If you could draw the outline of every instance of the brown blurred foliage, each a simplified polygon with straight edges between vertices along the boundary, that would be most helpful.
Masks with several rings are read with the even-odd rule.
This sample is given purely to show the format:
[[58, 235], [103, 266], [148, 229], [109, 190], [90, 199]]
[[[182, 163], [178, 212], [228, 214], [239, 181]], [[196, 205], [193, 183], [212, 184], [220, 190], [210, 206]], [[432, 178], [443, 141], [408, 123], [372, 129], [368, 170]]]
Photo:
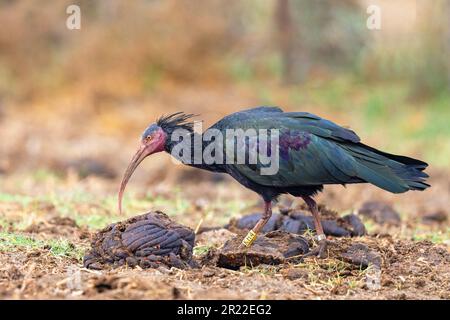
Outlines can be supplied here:
[[[437, 0], [432, 3], [400, 1], [395, 6], [384, 0], [374, 1], [395, 14], [383, 10], [383, 32], [371, 32], [365, 27], [367, 0], [328, 1], [282, 0], [259, 1], [255, 0], [241, 1], [212, 0], [208, 1], [176, 0], [127, 1], [123, 0], [93, 1], [86, 0], [38, 1], [24, 0], [20, 1], [0, 0], [0, 20], [4, 27], [0, 29], [0, 95], [25, 98], [38, 94], [48, 94], [63, 87], [105, 88], [112, 92], [139, 92], [151, 90], [162, 80], [186, 83], [228, 84], [238, 80], [282, 80], [286, 83], [304, 82], [316, 74], [359, 71], [366, 78], [381, 78], [395, 75], [419, 79], [418, 87], [442, 88], [442, 83], [448, 83], [449, 69], [447, 55], [449, 51], [449, 0]], [[82, 29], [74, 31], [65, 28], [66, 8], [70, 4], [79, 4], [82, 14]], [[394, 25], [412, 7], [418, 17], [408, 22], [406, 34], [398, 33], [403, 27]], [[426, 77], [421, 76], [431, 69]]]
[[221, 78], [223, 74], [221, 58], [225, 52], [236, 39], [238, 33], [233, 29], [239, 26], [239, 17], [233, 14], [238, 11], [238, 2], [210, 1], [205, 2], [177, 0], [161, 1], [76, 1], [82, 9], [82, 29], [78, 31], [68, 30], [65, 26], [65, 8], [74, 1], [65, 0], [56, 2], [14, 1], [0, 1], [0, 21], [7, 27], [0, 30], [0, 69], [9, 74], [12, 83], [3, 84], [3, 91], [12, 89], [23, 90], [22, 94], [32, 93], [43, 86], [47, 89], [60, 84], [71, 85], [86, 82], [91, 86], [111, 78], [118, 82], [117, 86], [126, 83], [134, 83], [138, 80], [149, 86], [160, 77], [170, 77], [182, 81], [192, 81], [206, 76], [208, 80]]

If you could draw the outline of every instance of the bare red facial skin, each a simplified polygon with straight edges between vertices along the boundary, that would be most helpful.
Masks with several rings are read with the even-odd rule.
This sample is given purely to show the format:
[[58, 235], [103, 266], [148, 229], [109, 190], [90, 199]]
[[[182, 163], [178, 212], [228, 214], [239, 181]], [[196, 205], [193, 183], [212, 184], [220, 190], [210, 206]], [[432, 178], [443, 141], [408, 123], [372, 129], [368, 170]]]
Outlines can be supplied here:
[[150, 135], [142, 139], [141, 144], [131, 161], [125, 172], [121, 182], [118, 197], [118, 202], [119, 214], [122, 214], [122, 200], [124, 191], [127, 184], [133, 173], [140, 163], [148, 156], [155, 153], [163, 151], [166, 141], [167, 135], [160, 127]]

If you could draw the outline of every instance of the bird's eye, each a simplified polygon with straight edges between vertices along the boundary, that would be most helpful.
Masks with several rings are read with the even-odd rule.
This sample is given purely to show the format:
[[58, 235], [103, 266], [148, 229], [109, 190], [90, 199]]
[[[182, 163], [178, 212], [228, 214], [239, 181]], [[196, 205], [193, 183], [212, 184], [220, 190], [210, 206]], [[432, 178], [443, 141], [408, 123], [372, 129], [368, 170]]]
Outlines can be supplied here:
[[148, 141], [150, 141], [154, 138], [150, 135], [146, 137], [147, 142]]

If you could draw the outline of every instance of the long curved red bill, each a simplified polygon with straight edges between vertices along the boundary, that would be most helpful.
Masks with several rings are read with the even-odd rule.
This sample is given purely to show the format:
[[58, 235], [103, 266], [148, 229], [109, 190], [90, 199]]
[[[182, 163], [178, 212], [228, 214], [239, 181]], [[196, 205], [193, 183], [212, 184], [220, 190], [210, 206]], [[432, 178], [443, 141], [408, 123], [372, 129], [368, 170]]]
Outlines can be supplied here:
[[148, 154], [146, 150], [145, 146], [141, 146], [133, 157], [123, 176], [119, 191], [118, 198], [118, 203], [119, 213], [122, 214], [122, 200], [124, 191], [127, 184], [133, 173], [138, 166]]

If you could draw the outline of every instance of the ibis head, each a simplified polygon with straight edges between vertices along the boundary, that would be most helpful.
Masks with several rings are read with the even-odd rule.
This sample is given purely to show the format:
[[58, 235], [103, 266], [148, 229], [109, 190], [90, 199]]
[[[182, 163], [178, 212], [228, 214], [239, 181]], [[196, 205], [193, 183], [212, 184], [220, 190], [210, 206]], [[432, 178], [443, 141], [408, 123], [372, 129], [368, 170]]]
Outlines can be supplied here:
[[125, 188], [127, 184], [133, 173], [140, 163], [147, 157], [152, 154], [164, 151], [167, 138], [167, 134], [161, 127], [156, 124], [151, 124], [145, 131], [142, 136], [140, 140], [140, 144], [136, 152], [128, 166], [124, 174], [120, 187], [118, 200], [119, 212], [122, 213], [122, 199]]
[[122, 198], [126, 186], [133, 173], [141, 162], [147, 157], [152, 154], [167, 150], [170, 146], [168, 139], [176, 129], [183, 129], [192, 132], [193, 122], [187, 121], [195, 115], [189, 114], [185, 114], [180, 112], [160, 117], [154, 124], [152, 124], [146, 128], [140, 139], [140, 144], [125, 172], [119, 189], [118, 202], [119, 212], [122, 213]]

